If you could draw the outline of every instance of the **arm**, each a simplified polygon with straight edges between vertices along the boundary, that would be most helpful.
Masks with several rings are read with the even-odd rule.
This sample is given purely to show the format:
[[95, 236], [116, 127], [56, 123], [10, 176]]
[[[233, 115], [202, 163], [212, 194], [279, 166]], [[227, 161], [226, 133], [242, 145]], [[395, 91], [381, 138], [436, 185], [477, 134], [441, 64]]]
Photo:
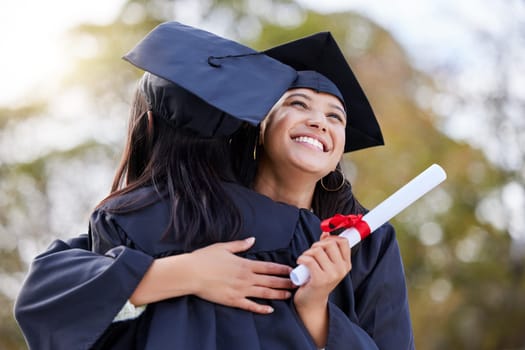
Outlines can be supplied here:
[[[131, 298], [136, 305], [153, 302], [174, 295], [173, 291], [166, 287], [166, 277], [176, 285], [176, 280], [170, 270], [175, 256], [154, 260], [149, 256], [136, 250], [121, 246], [111, 249], [104, 255], [88, 251], [88, 235], [81, 235], [76, 238], [65, 242], [58, 239], [43, 253], [34, 259], [15, 303], [14, 314], [30, 349], [56, 350], [79, 348], [89, 348], [109, 327], [122, 306]], [[290, 287], [290, 282], [285, 278], [274, 277], [280, 274], [288, 274], [291, 268], [281, 265], [254, 261], [237, 257], [231, 252], [248, 249], [254, 242], [235, 241], [226, 243], [221, 243], [196, 251], [190, 255], [200, 259], [202, 255], [207, 257], [211, 268], [208, 280], [214, 280], [211, 289], [204, 278], [196, 289], [201, 291], [201, 297], [208, 300], [216, 299], [218, 303], [261, 313], [271, 312], [266, 305], [260, 305], [248, 299], [250, 295], [272, 299], [287, 298], [290, 294], [285, 289]], [[198, 263], [190, 266], [183, 263], [181, 267], [187, 272], [194, 270], [192, 277], [200, 270]], [[229, 264], [216, 264], [217, 259], [229, 261]], [[223, 278], [223, 276], [238, 276], [238, 278]]]
[[294, 299], [294, 303], [298, 314], [312, 337], [318, 348], [328, 349], [357, 349], [368, 350], [379, 349], [374, 341], [358, 324], [354, 322], [330, 300], [333, 291], [343, 278], [348, 279], [348, 273], [352, 267], [348, 242], [343, 238], [323, 233], [320, 242], [317, 242], [298, 259], [298, 263], [307, 265], [310, 272], [310, 280], [297, 291]]
[[[291, 294], [288, 290], [294, 287], [288, 277], [291, 267], [270, 262], [256, 261], [242, 258], [234, 254], [248, 249], [255, 243], [254, 239], [249, 238], [244, 240], [213, 244], [189, 253], [170, 256], [155, 260], [131, 297], [131, 302], [136, 305], [142, 305], [170, 298], [188, 295], [196, 295], [206, 300], [227, 306], [236, 307], [258, 313], [269, 313], [273, 310], [267, 305], [254, 302], [249, 297], [269, 299], [288, 299]], [[91, 216], [90, 231], [92, 244], [95, 251], [102, 251], [121, 244], [134, 246], [134, 244], [113, 217], [102, 210], [98, 210]]]
[[36, 257], [31, 265], [16, 301], [14, 311], [15, 317], [31, 349], [60, 349], [89, 348], [110, 324], [122, 306], [133, 292], [152, 262], [152, 258], [140, 252], [123, 247], [118, 247], [109, 251], [104, 256], [86, 250], [88, 243], [87, 235], [82, 235], [66, 242], [57, 240], [42, 254]]
[[353, 268], [351, 275], [355, 299], [355, 311], [360, 325], [374, 340], [380, 349], [414, 349], [414, 342], [408, 302], [408, 296], [403, 265], [399, 248], [395, 235], [395, 229], [389, 224], [385, 224], [378, 229], [370, 237], [363, 241], [353, 257]]
[[[295, 303], [298, 313], [319, 347], [323, 344], [318, 341], [325, 339], [326, 349], [413, 349], [414, 345], [403, 266], [394, 231], [391, 225], [384, 225], [363, 243], [352, 257], [352, 271], [333, 291], [324, 309], [318, 308], [316, 312], [314, 308], [304, 312], [294, 298]], [[308, 319], [318, 320], [317, 326], [308, 326], [312, 322]], [[305, 311], [311, 306], [304, 306]], [[314, 333], [316, 328], [318, 333]]]
[[131, 297], [131, 302], [136, 305], [140, 305], [154, 302], [169, 298], [191, 294], [196, 295], [203, 299], [223, 305], [240, 308], [257, 313], [267, 314], [273, 311], [268, 305], [256, 303], [249, 297], [269, 299], [287, 299], [292, 295], [288, 290], [294, 287], [287, 277], [291, 270], [289, 266], [267, 262], [255, 261], [239, 257], [235, 253], [247, 250], [254, 244], [254, 239], [247, 239], [223, 243], [217, 243], [197, 250], [191, 253], [156, 259]]
[[303, 264], [308, 267], [310, 274], [310, 279], [302, 286], [298, 290], [294, 298], [294, 304], [298, 314], [318, 347], [323, 349], [327, 342], [330, 315], [328, 302], [329, 296], [332, 291], [343, 278], [347, 275], [351, 268], [350, 249], [347, 240], [341, 237], [333, 236], [326, 232], [321, 235], [321, 240], [313, 244], [311, 248], [304, 252], [298, 259], [298, 264]]
[[387, 224], [375, 231], [373, 235], [362, 242], [352, 257], [352, 271], [333, 292], [330, 297], [329, 310], [330, 317], [328, 338], [326, 349], [375, 349], [396, 350], [414, 349], [413, 335], [411, 326], [404, 272], [394, 230], [391, 225]]

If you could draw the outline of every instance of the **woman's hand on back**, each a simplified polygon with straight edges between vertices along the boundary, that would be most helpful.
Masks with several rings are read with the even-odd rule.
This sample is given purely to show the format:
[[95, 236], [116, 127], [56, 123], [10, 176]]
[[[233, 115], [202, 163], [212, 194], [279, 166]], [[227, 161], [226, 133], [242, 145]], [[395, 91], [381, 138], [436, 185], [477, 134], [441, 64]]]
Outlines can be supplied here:
[[192, 261], [188, 268], [194, 276], [192, 290], [192, 294], [196, 295], [203, 299], [223, 305], [234, 307], [258, 313], [265, 314], [273, 311], [270, 306], [261, 304], [249, 299], [250, 297], [266, 299], [288, 299], [291, 295], [290, 290], [295, 287], [288, 277], [292, 267], [276, 263], [252, 260], [240, 257], [235, 254], [249, 249], [255, 242], [254, 238], [223, 243], [217, 243], [194, 251], [186, 256]]
[[291, 296], [290, 289], [295, 288], [289, 277], [291, 267], [277, 263], [251, 260], [237, 256], [236, 253], [248, 250], [255, 243], [253, 237], [243, 240], [213, 244], [190, 253], [177, 255], [156, 259], [139, 284], [130, 299], [131, 303], [135, 305], [142, 305], [171, 298], [188, 295], [195, 295], [205, 300], [227, 306], [239, 308], [257, 313], [266, 314], [273, 311], [270, 306], [258, 303], [248, 298], [275, 299], [286, 299]]

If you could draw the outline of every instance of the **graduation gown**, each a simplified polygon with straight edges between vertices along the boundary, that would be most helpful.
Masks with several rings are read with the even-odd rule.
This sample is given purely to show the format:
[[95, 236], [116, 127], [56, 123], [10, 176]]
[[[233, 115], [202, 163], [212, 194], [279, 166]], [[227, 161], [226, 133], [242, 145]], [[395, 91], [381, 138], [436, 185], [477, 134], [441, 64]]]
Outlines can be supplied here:
[[152, 257], [142, 252], [122, 246], [109, 250], [105, 255], [96, 254], [88, 250], [88, 235], [84, 234], [67, 241], [55, 240], [48, 249], [33, 260], [14, 305], [14, 315], [24, 336], [29, 349], [41, 350], [89, 349], [111, 324], [116, 315], [129, 298], [153, 261]]
[[[329, 327], [327, 349], [412, 349], [413, 342], [403, 270], [394, 232], [390, 225], [384, 225], [362, 244], [352, 258], [352, 271], [331, 294], [329, 305]], [[315, 349], [315, 345], [295, 311], [292, 299], [284, 301], [260, 301], [270, 304], [275, 310], [271, 315], [260, 315], [211, 303], [194, 296], [185, 296], [150, 304], [138, 320], [126, 321], [136, 334], [136, 343], [141, 349]], [[241, 212], [245, 230], [240, 238], [253, 235], [257, 238], [254, 246], [242, 255], [248, 258], [281, 263], [295, 266], [297, 257], [320, 237], [319, 219], [309, 211], [275, 202], [266, 197], [236, 185], [224, 184]], [[109, 323], [133, 291], [124, 292], [116, 305], [111, 305], [111, 294], [108, 287], [117, 283], [138, 284], [133, 275], [129, 276], [133, 282], [126, 281], [128, 273], [124, 273], [103, 288], [91, 288], [77, 279], [78, 286], [71, 282], [68, 288], [84, 290], [95, 298], [107, 302], [105, 311], [84, 321], [84, 326], [70, 332], [64, 324], [65, 318], [75, 323], [75, 318], [67, 309], [71, 306], [64, 304], [54, 312], [67, 314], [59, 321], [44, 325], [45, 330], [37, 330], [33, 316], [25, 311], [38, 304], [39, 297], [18, 299], [15, 313], [29, 344], [38, 349], [56, 349], [89, 348], [89, 341], [85, 347], [62, 346], [78, 339], [90, 339], [92, 345], [101, 336], [100, 329], [107, 329], [102, 339], [109, 339], [112, 332], [118, 333], [122, 323]], [[104, 206], [94, 213], [91, 220], [94, 248], [100, 252], [112, 252], [125, 246], [133, 246], [136, 254], [155, 257], [181, 253], [181, 247], [175, 242], [167, 243], [153, 237], [163, 233], [168, 221], [168, 203], [160, 201], [137, 212], [125, 215], [109, 214]], [[36, 276], [34, 268], [29, 274], [21, 294], [37, 293], [46, 285], [57, 290], [57, 299], [61, 299], [61, 290], [68, 290], [67, 282], [51, 287], [43, 275]], [[66, 270], [70, 274], [76, 268], [86, 280], [90, 272], [85, 272], [79, 264]], [[46, 332], [60, 334], [51, 341], [44, 338]], [[86, 315], [92, 315], [89, 303], [85, 307]], [[86, 252], [93, 255], [92, 260], [101, 259], [102, 255]], [[74, 313], [84, 315], [83, 306]], [[102, 278], [94, 274], [92, 282]], [[62, 345], [60, 338], [69, 338]], [[108, 202], [109, 207], [119, 202]], [[43, 304], [51, 303], [47, 297]]]

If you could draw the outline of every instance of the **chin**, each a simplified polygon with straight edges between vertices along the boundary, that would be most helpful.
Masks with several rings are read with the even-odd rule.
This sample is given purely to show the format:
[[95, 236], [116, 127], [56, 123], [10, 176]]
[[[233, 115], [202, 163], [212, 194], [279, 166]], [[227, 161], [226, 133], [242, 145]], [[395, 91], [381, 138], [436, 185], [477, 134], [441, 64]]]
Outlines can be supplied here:
[[305, 172], [317, 175], [320, 178], [331, 172], [337, 166], [337, 162], [330, 161], [327, 159], [323, 159], [318, 156], [313, 156], [310, 154], [306, 155], [300, 154], [295, 154], [290, 157], [289, 162], [302, 171]]
[[308, 173], [310, 174], [318, 180], [330, 173], [332, 169], [332, 168], [325, 167], [321, 167], [320, 168], [319, 163], [304, 162], [302, 163], [296, 164], [296, 168], [303, 173]]

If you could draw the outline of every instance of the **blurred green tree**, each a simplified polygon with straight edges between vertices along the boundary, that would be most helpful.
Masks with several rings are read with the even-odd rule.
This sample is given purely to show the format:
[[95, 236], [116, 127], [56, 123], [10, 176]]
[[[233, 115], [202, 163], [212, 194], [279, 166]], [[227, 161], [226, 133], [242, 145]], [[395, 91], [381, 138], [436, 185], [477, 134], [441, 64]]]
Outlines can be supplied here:
[[[124, 137], [127, 109], [134, 83], [141, 73], [119, 58], [160, 21], [187, 17], [188, 6], [204, 28], [241, 40], [254, 47], [262, 49], [318, 31], [331, 31], [341, 45], [354, 71], [361, 82], [377, 114], [385, 136], [386, 146], [345, 155], [345, 170], [363, 204], [370, 209], [432, 163], [440, 163], [448, 173], [448, 181], [393, 219], [405, 264], [417, 349], [511, 349], [525, 347], [525, 336], [518, 325], [525, 324], [525, 286], [519, 266], [510, 258], [511, 240], [504, 227], [494, 227], [483, 216], [479, 206], [496, 190], [508, 183], [509, 174], [489, 163], [482, 153], [466, 144], [453, 141], [439, 130], [446, 117], [435, 114], [427, 102], [444, 93], [434, 78], [416, 70], [404, 50], [388, 32], [365, 17], [350, 13], [323, 15], [305, 10], [292, 1], [219, 0], [203, 2], [154, 0], [150, 1], [127, 1], [114, 22], [106, 26], [82, 25], [70, 33], [70, 49], [79, 55], [75, 68], [63, 83], [60, 93], [48, 101], [34, 101], [18, 109], [0, 109], [0, 139], [4, 140], [0, 154], [0, 287], [0, 349], [24, 349], [24, 342], [11, 313], [16, 292], [32, 258], [56, 237], [69, 237], [85, 231], [90, 209], [107, 193]], [[69, 135], [66, 145], [34, 139], [35, 132], [50, 129], [45, 125], [60, 128], [60, 133]], [[488, 107], [494, 107], [502, 100], [487, 100]]]

